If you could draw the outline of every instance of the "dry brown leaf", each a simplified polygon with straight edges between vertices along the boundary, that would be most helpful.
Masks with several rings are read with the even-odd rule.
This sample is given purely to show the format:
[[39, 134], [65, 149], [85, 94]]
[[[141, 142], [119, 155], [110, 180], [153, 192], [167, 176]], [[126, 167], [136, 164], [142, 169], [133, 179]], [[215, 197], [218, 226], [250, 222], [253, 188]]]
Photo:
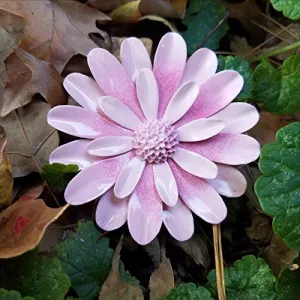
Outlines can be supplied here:
[[68, 204], [59, 208], [48, 208], [42, 199], [37, 199], [34, 197], [38, 197], [37, 188], [42, 192], [43, 185], [38, 187], [35, 187], [33, 192], [30, 190], [17, 201], [5, 210], [1, 212], [0, 217], [0, 258], [8, 258], [20, 255], [23, 253], [35, 248], [39, 243], [48, 225], [57, 219], [64, 211], [68, 206]]
[[156, 22], [160, 22], [164, 24], [166, 26], [172, 31], [175, 32], [179, 32], [174, 24], [163, 17], [154, 15], [147, 15], [142, 17], [141, 17], [139, 21], [148, 20]]
[[111, 271], [109, 275], [105, 281], [100, 291], [99, 300], [143, 300], [144, 298], [142, 291], [139, 286], [133, 285], [128, 284], [123, 282], [120, 277], [118, 269], [119, 269], [120, 255], [121, 250], [122, 246], [122, 237], [115, 251], [112, 262], [112, 267]]
[[274, 233], [270, 244], [267, 248], [265, 248], [263, 256], [271, 267], [275, 275], [280, 275], [279, 274], [282, 269], [286, 267], [290, 267], [294, 259], [298, 256], [299, 252], [300, 251], [293, 250], [288, 248], [281, 238]]
[[38, 100], [36, 100], [25, 107], [12, 112], [4, 118], [0, 118], [0, 123], [4, 128], [6, 132], [8, 140], [6, 151], [8, 155], [13, 168], [13, 177], [19, 177], [24, 176], [34, 171], [39, 171], [40, 167], [47, 163], [51, 152], [58, 147], [59, 140], [57, 131], [47, 123], [47, 115], [50, 108], [49, 104]]
[[279, 115], [271, 113], [265, 111], [261, 111], [260, 114], [260, 118], [258, 122], [255, 127], [248, 131], [248, 134], [256, 139], [260, 144], [262, 146], [267, 143], [276, 141], [276, 134], [279, 129], [284, 126], [287, 125], [292, 122], [296, 120], [290, 115]]
[[6, 153], [4, 153], [4, 149], [7, 143], [6, 135], [4, 130], [2, 126], [0, 126], [0, 207], [10, 205], [12, 201], [13, 184], [12, 169], [11, 165], [7, 157]]
[[113, 10], [110, 14], [111, 19], [117, 22], [122, 23], [134, 23], [138, 22], [141, 16], [139, 9], [139, 5], [141, 1], [142, 0], [136, 0], [138, 1], [133, 1], [122, 5]]
[[184, 16], [187, 3], [187, 0], [142, 0], [139, 7], [140, 11], [142, 15], [157, 15], [162, 17], [171, 18], [183, 18]]
[[0, 116], [3, 117], [10, 113], [10, 112], [31, 102], [33, 95], [40, 93], [52, 107], [59, 105], [67, 104], [67, 96], [62, 86], [63, 79], [59, 73], [56, 70], [52, 64], [37, 58], [20, 48], [18, 48], [7, 60], [8, 75], [9, 81], [5, 89], [2, 102], [0, 100]]
[[150, 278], [149, 286], [150, 292], [150, 300], [159, 300], [163, 299], [164, 296], [168, 294], [170, 290], [174, 287], [174, 276], [172, 267], [169, 259], [165, 257], [163, 257], [162, 261], [159, 266], [159, 268], [154, 271]]
[[247, 31], [249, 36], [250, 42], [254, 44], [258, 44], [264, 40], [266, 32], [254, 23], [259, 24], [265, 26], [267, 25], [267, 21], [265, 17], [261, 13], [261, 9], [257, 4], [255, 0], [246, 0], [242, 2], [234, 3], [231, 1], [226, 0], [222, 0], [223, 5], [228, 9], [230, 13], [230, 17], [235, 19], [239, 21]]
[[96, 20], [111, 20], [108, 16], [101, 12], [76, 1], [68, 0], [45, 0], [41, 1], [21, 0], [0, 0], [0, 8], [6, 11], [22, 16], [26, 21], [26, 26], [23, 41], [22, 39], [21, 47], [28, 52], [34, 55], [41, 46], [44, 51], [43, 55], [38, 57], [48, 59], [56, 68], [60, 73], [64, 67], [71, 57], [77, 54], [87, 55], [88, 52], [98, 46], [88, 37], [91, 32], [103, 33], [96, 26]]
[[182, 242], [180, 242], [176, 240], [172, 240], [173, 243], [177, 246], [181, 248], [185, 253], [191, 257], [196, 264], [204, 266], [207, 269], [210, 264], [210, 258], [206, 244], [200, 235], [194, 234], [189, 240]]

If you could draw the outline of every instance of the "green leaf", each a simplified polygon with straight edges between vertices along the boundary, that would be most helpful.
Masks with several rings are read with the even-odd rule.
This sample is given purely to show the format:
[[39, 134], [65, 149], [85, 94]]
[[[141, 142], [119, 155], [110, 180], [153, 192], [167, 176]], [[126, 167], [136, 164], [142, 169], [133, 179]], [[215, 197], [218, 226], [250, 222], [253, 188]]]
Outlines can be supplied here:
[[267, 144], [262, 148], [261, 155], [259, 162], [259, 168], [263, 175], [258, 178], [255, 184], [255, 191], [259, 199], [261, 206], [266, 213], [275, 217], [273, 220], [273, 229], [287, 244], [291, 249], [300, 249], [300, 175], [300, 123], [296, 122], [281, 128], [277, 133], [276, 138], [277, 142]]
[[63, 190], [74, 176], [76, 175], [79, 170], [78, 166], [74, 164], [70, 164], [66, 165], [58, 163], [55, 163], [51, 164], [47, 164], [42, 167], [41, 177], [51, 185], [54, 189], [59, 190]]
[[206, 288], [202, 287], [198, 287], [193, 283], [187, 283], [185, 284], [181, 284], [176, 287], [172, 288], [168, 295], [163, 298], [163, 300], [183, 300], [187, 299], [192, 300], [213, 300], [213, 299], [210, 293]]
[[69, 277], [63, 272], [63, 268], [60, 260], [56, 257], [51, 258], [39, 255], [36, 249], [16, 258], [6, 260], [1, 262], [1, 274], [0, 285], [9, 290], [17, 290], [24, 296], [30, 296], [37, 300], [63, 300], [71, 285]]
[[[265, 261], [252, 255], [244, 256], [241, 260], [236, 261], [233, 267], [225, 269], [225, 280], [227, 300], [235, 300], [239, 299], [246, 300], [271, 300], [275, 293], [275, 278], [272, 271]], [[207, 287], [211, 292], [214, 297], [217, 297], [216, 273], [213, 269], [208, 275], [208, 282]]]
[[187, 9], [185, 17], [182, 22], [187, 28], [187, 30], [181, 33], [187, 44], [188, 54], [190, 55], [200, 47], [200, 46], [209, 48], [213, 50], [217, 49], [219, 47], [219, 43], [221, 39], [226, 33], [228, 29], [227, 23], [225, 22], [221, 25], [203, 45], [204, 40], [214, 29], [222, 19], [225, 14], [225, 8], [221, 4], [219, 0], [191, 0], [188, 8]]
[[[276, 289], [279, 295], [279, 299], [286, 300], [297, 300], [299, 299], [300, 291], [300, 267], [296, 270], [284, 269], [280, 274], [277, 280], [276, 287]], [[298, 257], [299, 258], [295, 259], [294, 264], [300, 265], [300, 258]]]
[[23, 298], [19, 292], [13, 290], [7, 291], [6, 289], [0, 288], [0, 300], [35, 300], [34, 298], [30, 297], [25, 297]]
[[264, 107], [266, 110], [280, 114], [288, 113], [292, 113], [300, 110], [300, 95], [299, 91], [300, 81], [300, 54], [297, 54], [286, 60], [281, 67], [275, 68], [266, 60], [258, 65], [254, 73], [254, 84], [253, 98], [258, 102], [263, 103]]
[[109, 239], [105, 237], [101, 237], [101, 233], [92, 221], [85, 223], [79, 223], [77, 231], [73, 233], [71, 233], [67, 240], [60, 244], [57, 248], [58, 256], [61, 260], [64, 268], [70, 278], [72, 283], [72, 287], [76, 292], [79, 297], [85, 300], [91, 300], [96, 298], [103, 283], [110, 272], [112, 259], [114, 251], [109, 246]]
[[271, 0], [271, 2], [274, 8], [278, 11], [282, 11], [284, 15], [285, 16], [293, 20], [296, 20], [300, 18], [300, 1], [298, 0]]
[[251, 68], [249, 62], [238, 56], [218, 56], [218, 72], [224, 70], [234, 70], [240, 73], [243, 77], [244, 81], [244, 85], [242, 90], [236, 99], [240, 100], [244, 100], [249, 99], [252, 97], [253, 84], [253, 73]]

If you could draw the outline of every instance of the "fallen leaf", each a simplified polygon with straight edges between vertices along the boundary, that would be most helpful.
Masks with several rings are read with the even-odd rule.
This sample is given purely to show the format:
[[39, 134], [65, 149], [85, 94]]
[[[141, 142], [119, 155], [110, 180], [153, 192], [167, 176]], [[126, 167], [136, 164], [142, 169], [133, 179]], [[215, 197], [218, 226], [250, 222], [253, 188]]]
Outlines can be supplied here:
[[13, 185], [12, 168], [10, 163], [7, 157], [6, 153], [4, 153], [4, 149], [7, 143], [6, 135], [4, 130], [2, 126], [0, 126], [0, 207], [3, 206], [7, 206], [11, 204], [12, 200]]
[[279, 129], [284, 126], [289, 124], [296, 120], [290, 115], [280, 115], [263, 111], [260, 112], [260, 117], [258, 122], [253, 128], [248, 131], [248, 134], [256, 139], [260, 144], [262, 146], [267, 143], [274, 142], [276, 141], [276, 134]]
[[121, 280], [119, 272], [120, 254], [122, 246], [122, 239], [121, 239], [115, 251], [112, 262], [112, 268], [110, 273], [104, 283], [100, 291], [99, 300], [120, 300], [118, 299], [127, 300], [143, 300], [144, 298], [143, 293], [141, 289], [138, 285], [134, 285], [126, 283]]
[[66, 0], [46, 0], [42, 1], [20, 0], [13, 1], [9, 0], [0, 0], [0, 8], [6, 11], [22, 16], [26, 21], [26, 26], [21, 46], [26, 51], [34, 55], [39, 47], [43, 46], [44, 52], [42, 58], [46, 58], [54, 65], [58, 72], [62, 71], [64, 67], [71, 57], [77, 54], [81, 54], [86, 56], [88, 52], [97, 46], [89, 37], [90, 33], [94, 32], [105, 34], [96, 27], [96, 20], [111, 20], [108, 16], [101, 12], [76, 1]]
[[7, 81], [6, 67], [4, 61], [18, 46], [20, 43], [24, 33], [24, 19], [21, 17], [0, 9], [0, 38], [1, 42], [0, 49], [0, 104], [2, 101], [5, 86]]
[[235, 19], [239, 21], [247, 31], [249, 36], [250, 42], [254, 44], [258, 44], [264, 40], [266, 33], [265, 31], [255, 24], [255, 23], [267, 26], [267, 20], [261, 13], [261, 9], [257, 4], [255, 0], [245, 0], [241, 2], [236, 3], [232, 3], [232, 1], [222, 0], [222, 4], [229, 10], [230, 17]]
[[59, 144], [58, 132], [47, 123], [47, 115], [50, 108], [49, 104], [38, 100], [36, 100], [25, 107], [12, 112], [4, 118], [0, 118], [0, 123], [6, 132], [8, 140], [6, 151], [13, 168], [13, 177], [21, 177], [35, 171], [40, 172], [41, 167], [48, 162], [49, 155], [53, 150], [57, 148]]
[[127, 2], [131, 2], [133, 0], [105, 0], [107, 1], [99, 0], [88, 0], [88, 3], [94, 7], [102, 11], [110, 11], [122, 5]]
[[288, 266], [292, 265], [294, 259], [298, 256], [299, 252], [300, 251], [293, 250], [288, 248], [284, 241], [277, 235], [274, 232], [273, 234], [270, 245], [269, 246], [265, 248], [263, 255], [264, 258], [271, 267], [275, 275], [279, 275], [279, 273], [286, 267], [290, 267]]
[[39, 243], [48, 225], [57, 219], [69, 205], [68, 204], [59, 208], [48, 208], [42, 199], [34, 199], [39, 196], [37, 192], [42, 190], [42, 186], [34, 187], [32, 191], [31, 189], [19, 199], [0, 214], [0, 258], [8, 258], [16, 256], [35, 248]]
[[177, 28], [176, 27], [173, 23], [162, 17], [154, 15], [146, 15], [142, 17], [141, 17], [139, 21], [148, 20], [156, 22], [160, 22], [167, 26], [170, 30], [174, 32], [178, 32]]
[[162, 17], [171, 18], [183, 18], [185, 13], [187, 2], [187, 0], [142, 0], [139, 7], [140, 11], [142, 15], [157, 15]]
[[139, 9], [139, 5], [141, 1], [142, 0], [136, 0], [138, 1], [133, 1], [122, 5], [113, 10], [110, 14], [111, 19], [116, 22], [125, 23], [134, 23], [138, 22], [141, 16]]
[[152, 274], [150, 278], [149, 286], [150, 292], [150, 300], [159, 300], [163, 299], [164, 296], [167, 295], [174, 286], [174, 276], [172, 267], [169, 259], [165, 257], [163, 257], [162, 261], [159, 266]]
[[200, 235], [194, 234], [189, 240], [182, 242], [180, 242], [176, 240], [172, 240], [172, 243], [177, 246], [181, 248], [187, 255], [189, 255], [196, 264], [204, 266], [207, 269], [210, 264], [210, 258], [206, 244]]
[[[52, 107], [59, 105], [67, 104], [67, 96], [62, 86], [63, 79], [51, 63], [39, 59], [27, 52], [19, 48], [11, 55], [7, 61], [8, 75], [9, 81], [5, 89], [2, 102], [0, 102], [0, 116], [4, 117], [12, 111], [27, 104], [32, 101], [32, 98], [35, 94], [40, 93]], [[19, 66], [23, 66], [21, 70]]]

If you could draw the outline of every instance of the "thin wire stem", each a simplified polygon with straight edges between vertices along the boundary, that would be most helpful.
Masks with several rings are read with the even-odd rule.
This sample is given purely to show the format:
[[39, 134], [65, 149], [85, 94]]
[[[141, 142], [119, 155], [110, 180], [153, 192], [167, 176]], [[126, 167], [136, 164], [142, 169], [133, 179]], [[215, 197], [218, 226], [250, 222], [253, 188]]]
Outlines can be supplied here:
[[225, 284], [224, 275], [224, 270], [223, 255], [222, 251], [221, 234], [221, 229], [220, 224], [214, 224], [213, 227], [213, 232], [214, 252], [215, 257], [216, 275], [217, 286], [218, 296], [219, 300], [226, 300]]

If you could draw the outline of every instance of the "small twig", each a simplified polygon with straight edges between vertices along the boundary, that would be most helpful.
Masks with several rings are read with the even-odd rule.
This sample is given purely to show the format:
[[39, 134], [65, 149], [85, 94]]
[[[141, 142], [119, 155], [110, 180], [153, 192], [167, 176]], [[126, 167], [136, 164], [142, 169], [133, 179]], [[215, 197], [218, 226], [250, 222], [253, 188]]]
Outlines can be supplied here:
[[198, 48], [198, 49], [202, 47], [210, 38], [220, 27], [229, 16], [229, 10], [226, 10], [224, 17], [223, 17], [211, 32], [205, 37], [203, 41]]
[[[262, 12], [260, 12], [261, 15], [265, 17], [272, 22], [278, 26], [283, 29], [285, 29], [291, 25], [292, 25], [292, 23], [290, 24], [286, 27], [279, 22], [274, 19], [271, 17], [267, 15]], [[291, 31], [287, 30], [284, 30], [287, 32], [297, 40], [299, 40], [299, 37]]]
[[254, 62], [259, 60], [264, 57], [265, 58], [266, 58], [280, 54], [290, 50], [292, 50], [296, 48], [300, 47], [300, 41], [298, 41], [294, 43], [286, 46], [275, 49], [268, 51], [267, 51], [263, 54], [259, 56], [249, 60], [250, 62]]
[[245, 58], [255, 51], [260, 49], [261, 48], [266, 44], [276, 38], [282, 33], [287, 30], [287, 29], [291, 24], [288, 25], [288, 26], [281, 30], [274, 36], [273, 36], [266, 40], [262, 43], [260, 44], [256, 47], [252, 49], [243, 56], [243, 58]]
[[220, 224], [214, 224], [213, 227], [213, 231], [214, 251], [215, 258], [216, 274], [217, 288], [219, 300], [226, 300], [225, 284], [224, 275], [224, 266], [222, 250], [221, 235], [221, 229]]

